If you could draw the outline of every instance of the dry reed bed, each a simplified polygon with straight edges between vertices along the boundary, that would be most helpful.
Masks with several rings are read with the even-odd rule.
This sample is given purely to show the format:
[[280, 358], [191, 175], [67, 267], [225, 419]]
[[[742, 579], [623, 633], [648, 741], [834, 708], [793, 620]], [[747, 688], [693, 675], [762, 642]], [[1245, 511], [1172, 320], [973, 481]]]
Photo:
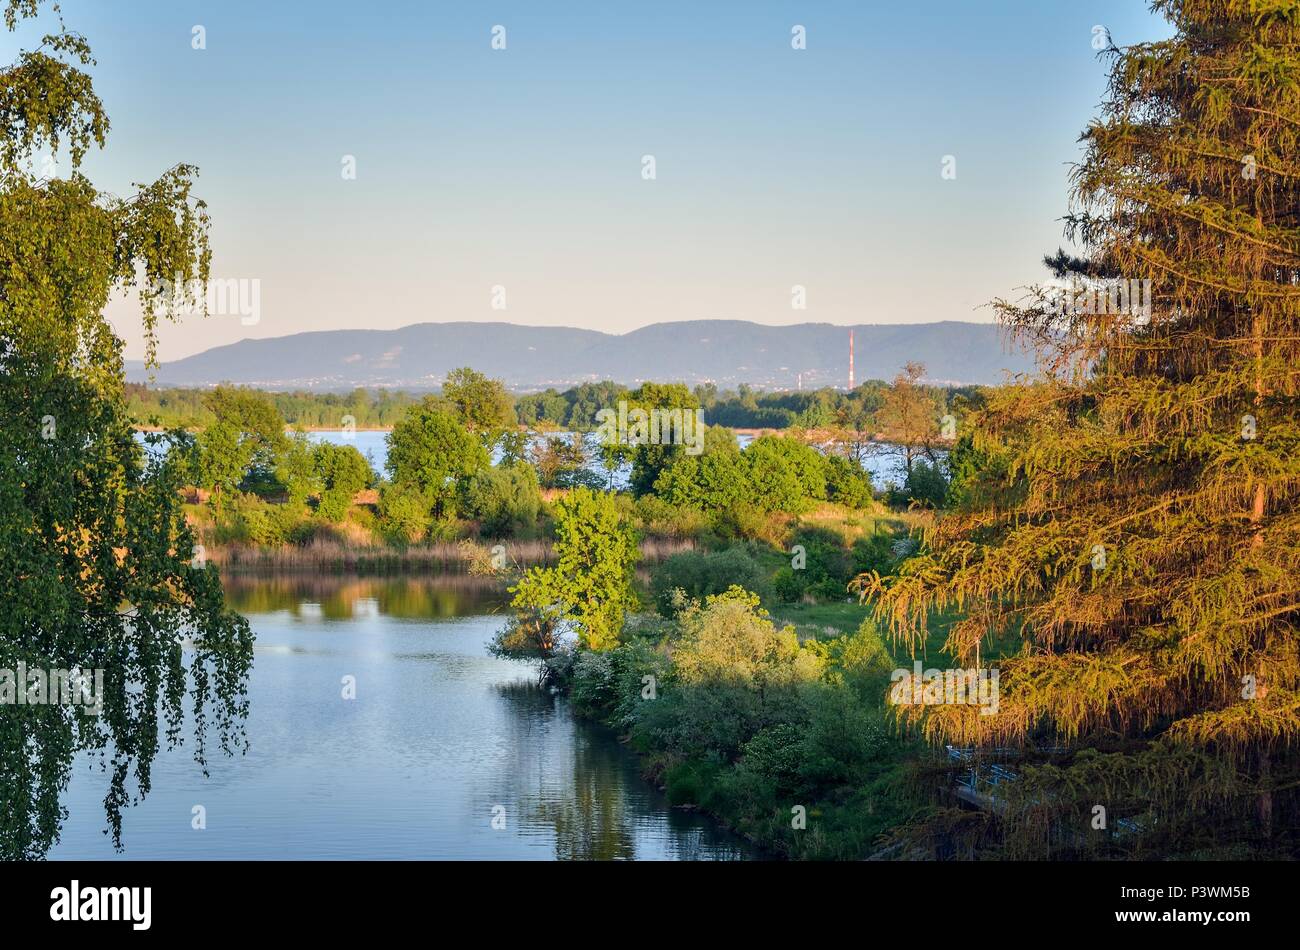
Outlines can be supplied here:
[[[503, 546], [507, 563], [523, 567], [554, 565], [555, 550], [550, 540], [495, 540], [447, 542], [408, 545], [404, 547], [345, 543], [337, 540], [316, 539], [304, 545], [265, 546], [234, 544], [209, 546], [206, 551], [207, 560], [230, 572], [296, 572], [323, 571], [345, 573], [403, 573], [472, 574], [489, 562], [497, 545]], [[691, 539], [650, 538], [641, 541], [642, 564], [656, 564], [675, 554], [696, 548]]]

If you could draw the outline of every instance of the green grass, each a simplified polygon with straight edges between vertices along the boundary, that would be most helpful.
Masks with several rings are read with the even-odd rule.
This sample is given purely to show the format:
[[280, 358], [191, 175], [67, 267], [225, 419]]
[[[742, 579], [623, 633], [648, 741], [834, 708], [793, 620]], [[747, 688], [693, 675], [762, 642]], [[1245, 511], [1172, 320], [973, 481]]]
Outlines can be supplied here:
[[833, 628], [838, 633], [854, 633], [871, 611], [856, 601], [848, 602], [829, 602], [785, 604], [775, 606], [770, 611], [774, 620], [780, 624], [792, 624], [800, 633], [824, 635], [824, 628]]
[[[929, 618], [924, 646], [918, 650], [913, 658], [904, 644], [896, 644], [886, 635], [885, 642], [893, 651], [895, 659], [902, 665], [910, 664], [915, 658], [946, 665], [952, 658], [943, 651], [951, 627], [963, 617], [957, 610], [949, 610], [936, 613]], [[1013, 655], [1020, 650], [1021, 641], [1018, 635], [1011, 634], [991, 643], [986, 641], [980, 650], [981, 662], [985, 663]]]

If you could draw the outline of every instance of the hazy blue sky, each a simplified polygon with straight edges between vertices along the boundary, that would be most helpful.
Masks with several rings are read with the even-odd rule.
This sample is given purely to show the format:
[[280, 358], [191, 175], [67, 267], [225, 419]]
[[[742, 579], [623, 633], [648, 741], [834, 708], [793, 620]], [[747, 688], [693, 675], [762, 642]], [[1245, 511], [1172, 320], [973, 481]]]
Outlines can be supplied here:
[[[1093, 25], [1105, 25], [1120, 44], [1168, 35], [1141, 0], [993, 0], [741, 2], [243, 2], [63, 0], [65, 20], [95, 48], [95, 81], [113, 122], [108, 147], [85, 166], [100, 187], [122, 193], [180, 160], [201, 166], [198, 191], [210, 204], [216, 276], [260, 281], [260, 322], [247, 327], [234, 315], [191, 319], [161, 332], [163, 361], [250, 336], [277, 336], [310, 329], [389, 328], [422, 321], [495, 320], [624, 331], [658, 320], [737, 318], [767, 323], [991, 320], [985, 302], [1044, 276], [1038, 260], [1060, 243], [1069, 164], [1104, 89], [1105, 70], [1092, 45]], [[134, 303], [122, 301], [109, 311], [133, 358], [143, 354]], [[4, 57], [38, 43], [36, 26], [2, 38]], [[807, 287], [807, 310], [791, 309], [791, 286]], [[807, 50], [791, 49], [791, 28], [806, 26]], [[507, 310], [491, 309], [493, 285], [505, 287]], [[956, 157], [956, 180], [940, 177], [943, 156]], [[657, 179], [643, 180], [641, 158], [655, 156]], [[356, 180], [341, 176], [343, 155], [356, 156]], [[506, 50], [489, 46], [496, 24], [506, 27]], [[206, 50], [191, 48], [195, 24], [206, 29]]]

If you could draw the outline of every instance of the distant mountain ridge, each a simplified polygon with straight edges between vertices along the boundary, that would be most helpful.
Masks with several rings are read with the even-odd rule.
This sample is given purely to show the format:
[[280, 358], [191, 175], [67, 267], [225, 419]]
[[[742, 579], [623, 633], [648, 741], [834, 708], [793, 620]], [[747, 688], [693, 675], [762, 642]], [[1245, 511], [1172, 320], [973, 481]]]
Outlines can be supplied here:
[[[385, 387], [417, 390], [437, 388], [450, 369], [469, 365], [520, 392], [608, 379], [633, 386], [643, 380], [715, 383], [724, 388], [744, 383], [768, 389], [810, 388], [847, 385], [849, 330], [854, 330], [856, 381], [892, 378], [909, 360], [926, 364], [926, 379], [956, 384], [1000, 382], [1006, 372], [1025, 372], [1033, 366], [1030, 357], [1006, 346], [997, 325], [952, 321], [918, 324], [840, 326], [810, 323], [772, 327], [733, 319], [657, 323], [620, 335], [582, 329], [479, 322], [422, 323], [391, 330], [329, 330], [264, 339], [248, 339], [161, 365], [152, 376], [155, 385], [204, 387], [228, 382], [272, 390], [343, 390], [359, 387]], [[150, 381], [142, 362], [128, 361], [128, 379], [138, 382]]]

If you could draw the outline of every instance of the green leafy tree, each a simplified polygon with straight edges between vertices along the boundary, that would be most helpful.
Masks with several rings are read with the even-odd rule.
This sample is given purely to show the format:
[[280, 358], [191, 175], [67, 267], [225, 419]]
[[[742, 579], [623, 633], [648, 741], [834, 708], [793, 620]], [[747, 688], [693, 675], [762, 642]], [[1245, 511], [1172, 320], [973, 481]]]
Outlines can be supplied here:
[[505, 431], [518, 425], [512, 398], [501, 381], [491, 379], [467, 366], [448, 372], [441, 395], [450, 405], [456, 415], [469, 431], [480, 436], [489, 449], [495, 445]]
[[[683, 445], [670, 444], [639, 444], [633, 447], [630, 486], [633, 493], [638, 496], [652, 493], [655, 482], [661, 473], [677, 459], [686, 454]], [[684, 383], [667, 384], [647, 382], [627, 396], [629, 410], [638, 409], [651, 413], [690, 409], [695, 411], [699, 410], [699, 399]]]
[[374, 475], [365, 457], [353, 445], [339, 445], [322, 442], [314, 447], [313, 459], [314, 473], [320, 487], [320, 494], [317, 512], [324, 519], [337, 523], [345, 519], [356, 494], [369, 486]]
[[611, 381], [603, 381], [598, 383], [584, 383], [565, 394], [571, 398], [571, 403], [567, 418], [564, 423], [570, 431], [586, 432], [594, 430], [598, 425], [596, 417], [601, 410], [616, 408], [619, 400], [628, 398], [628, 389]]
[[749, 501], [763, 510], [797, 513], [807, 510], [811, 501], [825, 498], [826, 490], [824, 460], [816, 450], [796, 439], [779, 436], [762, 436], [747, 447], [743, 454], [748, 469]]
[[433, 500], [417, 486], [405, 483], [385, 483], [380, 487], [378, 513], [381, 530], [389, 540], [402, 545], [423, 539], [429, 532], [432, 522]]
[[[457, 499], [471, 476], [489, 467], [490, 459], [486, 447], [455, 416], [441, 408], [437, 399], [432, 397], [409, 409], [387, 437], [388, 451], [386, 467], [394, 484], [414, 489], [430, 502], [432, 518], [438, 520], [455, 514]], [[414, 496], [408, 493], [403, 497], [409, 502]]]
[[575, 624], [581, 644], [591, 650], [605, 650], [617, 644], [626, 612], [638, 604], [633, 588], [633, 572], [639, 553], [636, 536], [610, 494], [577, 487], [557, 503], [556, 522], [555, 566], [531, 568], [514, 588], [512, 604], [521, 614], [522, 623], [544, 634], [548, 646], [555, 643], [554, 627], [560, 620]]
[[[0, 296], [0, 567], [0, 668], [102, 672], [101, 715], [88, 715], [72, 704], [0, 705], [0, 858], [41, 858], [58, 839], [65, 814], [60, 802], [77, 755], [100, 760], [108, 780], [104, 804], [112, 839], [120, 848], [122, 809], [151, 790], [152, 764], [160, 745], [180, 743], [186, 721], [193, 728], [194, 756], [205, 764], [213, 732], [223, 751], [242, 749], [253, 638], [246, 622], [226, 609], [216, 571], [195, 558], [194, 541], [179, 501], [190, 437], [178, 432], [153, 438], [157, 451], [146, 453], [134, 438], [124, 389], [122, 343], [102, 314], [111, 294], [133, 288], [141, 291], [148, 357], [155, 355], [157, 321], [178, 315], [177, 294], [162, 291], [163, 281], [206, 281], [210, 258], [204, 205], [190, 196], [195, 169], [179, 164], [126, 199], [99, 192], [78, 169], [89, 146], [103, 145], [109, 122], [83, 68], [92, 61], [86, 41], [63, 26], [0, 73]], [[73, 170], [69, 178], [36, 179], [24, 166], [38, 150], [67, 148]], [[37, 0], [7, 0], [4, 20], [11, 31], [40, 12]]]
[[265, 489], [275, 484], [274, 472], [277, 462], [290, 448], [284, 421], [267, 394], [241, 387], [217, 386], [204, 400], [205, 408], [212, 414], [214, 422], [201, 433], [198, 440], [201, 485], [217, 492], [236, 490], [246, 480]]
[[534, 445], [532, 451], [532, 460], [537, 472], [541, 486], [547, 488], [568, 488], [583, 485], [594, 487], [589, 483], [594, 479], [599, 481], [599, 477], [586, 470], [587, 450], [582, 435], [576, 432], [566, 437], [556, 436], [547, 437]]
[[873, 450], [872, 440], [877, 426], [877, 415], [884, 403], [886, 387], [878, 381], [869, 381], [860, 385], [835, 408], [832, 432], [837, 442], [849, 459], [861, 465]]
[[500, 450], [499, 465], [503, 467], [518, 464], [527, 464], [528, 460], [530, 440], [529, 433], [522, 430], [516, 429], [504, 432], [498, 443]]
[[750, 469], [741, 453], [734, 433], [729, 429], [718, 426], [707, 426], [702, 451], [699, 455], [681, 454], [661, 471], [654, 484], [654, 494], [676, 506], [697, 508], [706, 511], [726, 510], [750, 496]]
[[305, 432], [296, 432], [286, 438], [274, 462], [274, 478], [282, 488], [290, 505], [298, 509], [312, 493], [321, 489], [315, 462], [315, 449]]
[[565, 425], [569, 411], [569, 402], [564, 396], [551, 387], [543, 392], [521, 396], [516, 400], [515, 409], [519, 423], [530, 428], [556, 428]]
[[881, 436], [893, 451], [898, 453], [904, 484], [911, 476], [916, 459], [923, 458], [934, 465], [939, 459], [938, 449], [941, 438], [941, 417], [945, 414], [939, 391], [921, 384], [926, 371], [924, 364], [909, 362], [884, 394], [883, 403], [875, 415]]

